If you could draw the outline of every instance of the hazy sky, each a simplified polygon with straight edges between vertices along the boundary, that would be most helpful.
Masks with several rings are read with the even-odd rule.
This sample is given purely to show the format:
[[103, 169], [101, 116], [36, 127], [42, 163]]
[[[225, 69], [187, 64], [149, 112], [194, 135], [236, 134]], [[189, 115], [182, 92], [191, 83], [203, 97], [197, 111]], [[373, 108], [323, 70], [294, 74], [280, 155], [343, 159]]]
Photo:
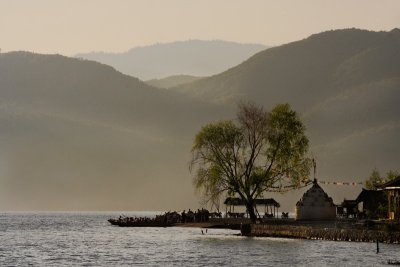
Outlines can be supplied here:
[[192, 39], [220, 39], [229, 41], [259, 43], [270, 45], [276, 45], [304, 38], [311, 34], [331, 29], [354, 27], [375, 30], [389, 30], [395, 27], [400, 27], [400, 1], [395, 0], [325, 1], [265, 1], [205, 0], [198, 1], [182, 0], [31, 0], [0, 0], [0, 47], [2, 51], [25, 50], [43, 53], [58, 53], [68, 55], [80, 52], [98, 51], [121, 52], [133, 47], [161, 42]]

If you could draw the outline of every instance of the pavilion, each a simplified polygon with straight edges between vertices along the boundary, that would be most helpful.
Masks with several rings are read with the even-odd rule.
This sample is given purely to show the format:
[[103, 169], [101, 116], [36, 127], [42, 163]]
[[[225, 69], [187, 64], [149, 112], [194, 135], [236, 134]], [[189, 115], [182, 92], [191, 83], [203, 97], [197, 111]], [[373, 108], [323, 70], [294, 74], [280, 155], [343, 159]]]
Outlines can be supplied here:
[[[255, 208], [258, 215], [257, 205], [264, 205], [264, 211], [265, 215], [267, 215], [271, 217], [278, 217], [278, 212], [280, 205], [277, 201], [272, 198], [264, 198], [260, 199], [255, 199], [254, 202]], [[235, 206], [245, 206], [245, 202], [240, 198], [234, 197], [229, 197], [223, 202], [226, 206], [226, 214], [228, 214], [228, 207], [229, 205], [229, 210], [230, 214], [235, 212], [234, 210]]]

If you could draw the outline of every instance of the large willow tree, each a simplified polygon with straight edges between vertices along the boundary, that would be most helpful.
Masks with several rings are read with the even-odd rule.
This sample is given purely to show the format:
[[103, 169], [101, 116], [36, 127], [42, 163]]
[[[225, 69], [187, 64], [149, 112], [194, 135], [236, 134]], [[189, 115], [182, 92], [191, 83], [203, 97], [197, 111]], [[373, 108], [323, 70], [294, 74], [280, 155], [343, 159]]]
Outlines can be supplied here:
[[194, 183], [197, 189], [209, 200], [218, 200], [222, 194], [236, 195], [244, 201], [252, 222], [256, 221], [254, 200], [265, 192], [277, 192], [297, 187], [307, 180], [310, 168], [310, 161], [306, 156], [308, 148], [308, 139], [305, 135], [305, 128], [295, 111], [291, 110], [288, 104], [277, 105], [272, 111], [267, 112], [261, 107], [250, 103], [248, 104], [240, 104], [236, 120], [214, 123], [204, 126], [196, 136], [192, 149], [191, 171], [194, 175]]

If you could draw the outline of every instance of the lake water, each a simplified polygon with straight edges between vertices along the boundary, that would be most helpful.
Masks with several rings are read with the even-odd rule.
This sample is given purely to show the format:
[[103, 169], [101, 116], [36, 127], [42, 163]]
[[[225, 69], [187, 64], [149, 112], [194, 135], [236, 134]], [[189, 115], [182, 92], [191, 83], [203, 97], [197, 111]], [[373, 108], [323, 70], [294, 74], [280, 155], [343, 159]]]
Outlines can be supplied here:
[[[67, 213], [63, 212], [41, 213], [9, 213], [0, 213], [0, 266], [24, 266], [28, 265], [41, 266], [66, 266], [76, 265], [83, 266], [175, 266], [381, 266], [386, 264], [388, 260], [400, 260], [400, 245], [380, 244], [380, 253], [376, 255], [376, 243], [361, 243], [263, 238], [249, 238], [238, 236], [239, 232], [225, 229], [208, 229], [207, 234], [202, 234], [199, 228], [122, 228], [110, 225], [106, 220], [111, 217], [116, 217], [123, 213]], [[124, 212], [128, 216], [154, 215], [154, 213], [140, 213]]]

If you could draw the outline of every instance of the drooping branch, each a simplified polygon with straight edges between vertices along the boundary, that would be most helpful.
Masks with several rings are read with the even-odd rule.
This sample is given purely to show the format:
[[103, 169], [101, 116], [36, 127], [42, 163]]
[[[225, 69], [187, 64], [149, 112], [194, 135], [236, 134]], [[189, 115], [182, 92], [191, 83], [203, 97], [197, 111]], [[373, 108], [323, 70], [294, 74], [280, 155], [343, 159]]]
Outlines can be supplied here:
[[261, 108], [253, 104], [247, 104], [239, 107], [238, 118], [237, 122], [229, 121], [206, 125], [196, 136], [192, 150], [193, 156], [190, 167], [191, 172], [196, 165], [197, 171], [194, 179], [196, 188], [201, 189], [208, 200], [214, 200], [220, 197], [223, 192], [230, 192], [239, 196], [245, 203], [253, 221], [255, 217], [253, 204], [255, 198], [265, 192], [274, 191], [285, 191], [289, 188], [298, 186], [308, 171], [305, 154], [308, 146], [308, 140], [304, 134], [304, 127], [294, 111], [286, 104], [276, 106], [269, 114]]

